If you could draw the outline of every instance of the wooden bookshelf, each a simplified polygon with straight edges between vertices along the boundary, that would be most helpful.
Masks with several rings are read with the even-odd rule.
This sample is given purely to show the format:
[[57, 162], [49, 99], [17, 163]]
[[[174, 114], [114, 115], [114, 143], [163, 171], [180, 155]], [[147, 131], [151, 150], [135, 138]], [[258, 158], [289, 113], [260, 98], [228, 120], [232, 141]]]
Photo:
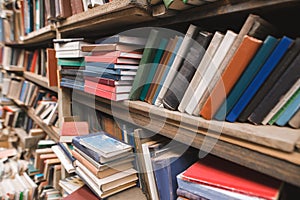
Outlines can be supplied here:
[[[212, 122], [199, 117], [195, 117], [180, 113], [156, 107], [143, 102], [135, 101], [114, 102], [79, 91], [74, 90], [72, 96], [72, 100], [96, 109], [107, 114], [112, 115], [114, 110], [115, 117], [125, 121], [131, 123], [131, 119], [139, 126], [147, 129], [151, 131], [156, 131], [160, 134], [192, 146], [199, 149], [205, 144], [212, 154], [261, 172], [295, 185], [300, 186], [300, 152], [294, 148], [299, 141], [300, 131], [287, 128], [283, 128], [267, 126], [256, 126], [248, 124], [225, 123], [218, 122], [210, 126]], [[294, 147], [288, 152], [282, 151], [282, 145], [288, 144]], [[289, 141], [282, 141], [288, 137], [289, 133], [295, 137]], [[216, 132], [217, 128], [222, 134]], [[265, 145], [260, 144], [261, 142]]]
[[104, 35], [108, 35], [121, 30], [127, 30], [127, 27], [134, 24], [141, 23], [153, 20], [148, 7], [143, 0], [116, 0], [94, 8], [90, 10], [85, 12], [79, 13], [70, 17], [63, 21], [59, 22], [57, 27], [60, 34], [64, 37], [77, 35], [78, 36], [85, 36], [87, 33], [89, 36], [100, 37]]
[[48, 84], [48, 79], [46, 77], [39, 75], [36, 74], [31, 72], [25, 71], [24, 72], [24, 78], [34, 83], [47, 89], [57, 93], [57, 87], [49, 87]]

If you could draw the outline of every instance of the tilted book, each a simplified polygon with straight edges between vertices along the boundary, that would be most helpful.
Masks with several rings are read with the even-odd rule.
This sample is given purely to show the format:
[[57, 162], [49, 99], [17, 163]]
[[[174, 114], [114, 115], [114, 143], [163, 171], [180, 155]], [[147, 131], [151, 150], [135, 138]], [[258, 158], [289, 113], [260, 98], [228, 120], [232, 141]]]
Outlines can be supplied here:
[[213, 37], [196, 71], [186, 91], [185, 92], [183, 97], [178, 107], [178, 109], [180, 112], [184, 112], [186, 107], [189, 102], [190, 99], [193, 95], [196, 88], [200, 81], [203, 77], [202, 77], [206, 70], [211, 60], [219, 46], [223, 39], [224, 35], [221, 33], [217, 31], [218, 32], [215, 32]]
[[214, 118], [218, 120], [224, 120], [227, 114], [233, 107], [247, 87], [251, 82], [257, 73], [264, 64], [276, 46], [279, 40], [272, 36], [268, 36], [265, 40], [263, 44], [260, 48], [243, 73], [227, 97], [225, 102], [221, 105], [219, 109], [215, 115]]
[[248, 120], [255, 124], [261, 124], [264, 118], [270, 111], [275, 105], [273, 104], [269, 104], [264, 106], [260, 103], [265, 102], [264, 98], [268, 92], [274, 88], [274, 86], [281, 77], [286, 70], [288, 70], [291, 64], [299, 53], [300, 51], [300, 38], [297, 38], [294, 42], [290, 47], [276, 67], [269, 76], [262, 87], [259, 90], [246, 108], [241, 115], [240, 120], [244, 120], [247, 116], [248, 114]]
[[188, 29], [179, 48], [177, 53], [175, 56], [171, 66], [169, 70], [168, 71], [167, 76], [166, 76], [163, 84], [157, 97], [155, 105], [160, 106], [164, 97], [164, 96], [171, 84], [173, 80], [181, 66], [184, 58], [186, 57], [186, 55], [190, 48], [190, 46], [193, 40], [198, 34], [198, 32], [199, 28], [192, 24], [191, 24]]
[[166, 93], [163, 99], [163, 106], [171, 110], [176, 110], [190, 82], [193, 77], [198, 66], [205, 52], [210, 41], [211, 41], [212, 35], [210, 32], [204, 31], [200, 31], [195, 40], [191, 45], [191, 47], [182, 65]]
[[293, 40], [285, 36], [284, 36], [274, 50], [267, 60], [264, 65], [257, 74], [251, 83], [244, 92], [243, 94], [233, 108], [229, 113], [226, 118], [227, 121], [232, 122], [236, 121], [236, 120], [248, 104], [269, 75], [276, 66], [280, 60], [284, 55], [293, 41]]
[[192, 114], [198, 104], [202, 98], [206, 90], [210, 88], [210, 83], [215, 75], [218, 71], [219, 67], [221, 64], [227, 53], [237, 36], [237, 34], [232, 31], [228, 30], [225, 35], [223, 40], [214, 56], [211, 61], [204, 75], [203, 74], [204, 79], [201, 79], [200, 83], [199, 84], [196, 88], [194, 92], [194, 94], [190, 100], [185, 110], [188, 114]]
[[296, 128], [300, 128], [300, 109], [299, 109], [294, 116], [290, 119], [288, 123], [291, 127]]
[[210, 93], [209, 97], [206, 101], [200, 112], [201, 116], [206, 119], [210, 119], [214, 116], [218, 109], [226, 98], [230, 91], [253, 57], [262, 43], [262, 41], [252, 37], [245, 36], [242, 42], [234, 54], [228, 65], [225, 69], [219, 80]]

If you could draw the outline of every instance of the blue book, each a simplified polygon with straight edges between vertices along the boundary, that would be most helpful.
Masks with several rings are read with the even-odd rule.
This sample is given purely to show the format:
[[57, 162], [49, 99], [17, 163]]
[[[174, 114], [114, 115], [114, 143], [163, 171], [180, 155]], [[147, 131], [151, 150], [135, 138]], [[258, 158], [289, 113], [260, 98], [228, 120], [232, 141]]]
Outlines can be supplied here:
[[299, 109], [300, 107], [300, 89], [298, 89], [296, 93], [291, 97], [290, 101], [288, 101], [286, 106], [283, 107], [285, 107], [283, 112], [279, 117], [276, 122], [277, 125], [281, 126], [285, 126], [288, 122]]
[[247, 87], [251, 82], [257, 73], [261, 68], [268, 58], [274, 49], [277, 44], [278, 40], [272, 36], [268, 36], [265, 40], [263, 44], [245, 70], [234, 87], [229, 94], [226, 100], [221, 106], [215, 115], [214, 118], [221, 121], [225, 119], [226, 115], [230, 111], [241, 96]]
[[19, 100], [22, 102], [26, 101], [25, 100], [25, 98], [27, 94], [25, 94], [26, 91], [29, 85], [29, 82], [25, 80], [23, 83], [20, 95]]
[[158, 96], [163, 84], [164, 84], [164, 82], [167, 76], [171, 66], [175, 58], [183, 40], [183, 37], [178, 37], [178, 40], [175, 47], [173, 52], [171, 56], [167, 65], [166, 67], [165, 65], [165, 70], [158, 86], [152, 101], [152, 104], [155, 104], [155, 102]]
[[[114, 80], [118, 81], [119, 80], [124, 80], [121, 75], [119, 75], [107, 73], [103, 72], [105, 73], [100, 73], [92, 71], [83, 70], [83, 75], [85, 76], [96, 77], [100, 77]], [[133, 80], [133, 78], [132, 78], [128, 80]], [[128, 77], [127, 75], [126, 77]], [[131, 77], [133, 77], [132, 75]]]
[[168, 41], [167, 39], [163, 38], [162, 37], [158, 50], [156, 52], [152, 65], [150, 70], [146, 81], [141, 92], [140, 96], [140, 100], [143, 101], [144, 101], [146, 97], [152, 81], [156, 71], [161, 59], [167, 45]]
[[87, 63], [85, 67], [86, 71], [88, 71], [100, 73], [107, 73], [115, 75], [123, 75], [134, 76], [136, 74], [136, 70], [119, 69], [104, 68], [91, 65]]
[[110, 69], [121, 69], [136, 70], [138, 69], [138, 65], [134, 65], [122, 64], [109, 63], [103, 62], [86, 62], [85, 65], [90, 66], [105, 68]]
[[176, 179], [177, 175], [188, 168], [188, 167], [198, 160], [198, 151], [188, 149], [185, 153], [173, 150], [169, 150], [169, 151], [159, 156], [152, 158], [152, 163], [154, 171], [156, 182], [160, 200], [176, 200], [177, 196], [176, 191], [178, 187]]
[[3, 19], [4, 18], [0, 17], [0, 42], [3, 43], [4, 43], [4, 37], [3, 24]]
[[280, 60], [284, 55], [293, 41], [291, 38], [284, 36], [280, 41], [274, 50], [260, 70], [247, 88], [239, 99], [238, 101], [233, 108], [229, 113], [226, 118], [227, 121], [232, 122], [236, 121], [236, 120], [251, 100], [252, 98], [256, 93], [271, 73], [276, 66]]

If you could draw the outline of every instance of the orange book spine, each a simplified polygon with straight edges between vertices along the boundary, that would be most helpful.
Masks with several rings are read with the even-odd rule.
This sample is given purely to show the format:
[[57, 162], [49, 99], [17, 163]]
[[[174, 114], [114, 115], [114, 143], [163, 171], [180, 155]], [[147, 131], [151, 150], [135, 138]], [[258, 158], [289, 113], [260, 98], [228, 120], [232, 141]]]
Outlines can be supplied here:
[[246, 35], [243, 40], [239, 47], [233, 56], [231, 60], [224, 71], [220, 79], [215, 86], [200, 112], [201, 116], [206, 119], [212, 119], [215, 114], [236, 82], [239, 78], [261, 45], [262, 41], [252, 37]]

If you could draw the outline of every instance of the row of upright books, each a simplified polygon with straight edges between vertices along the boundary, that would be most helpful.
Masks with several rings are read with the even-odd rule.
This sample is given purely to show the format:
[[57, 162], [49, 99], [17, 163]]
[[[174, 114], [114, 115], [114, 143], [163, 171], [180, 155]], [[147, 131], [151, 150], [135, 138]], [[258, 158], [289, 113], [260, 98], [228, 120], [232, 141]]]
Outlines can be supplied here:
[[[299, 39], [293, 39], [286, 36], [277, 36], [276, 28], [259, 16], [250, 14], [238, 34], [230, 30], [224, 34], [220, 32], [211, 33], [193, 25], [190, 25], [185, 35], [177, 36], [171, 36], [158, 29], [151, 30], [132, 87], [129, 98], [133, 100], [141, 100], [157, 106], [162, 106], [168, 109], [190, 114], [208, 119], [225, 120], [231, 122], [239, 121], [243, 122], [249, 121], [255, 124], [276, 124], [283, 127], [292, 119], [297, 121], [299, 114], [299, 70], [297, 66], [299, 58]], [[292, 125], [292, 127], [299, 128], [299, 126]]]

